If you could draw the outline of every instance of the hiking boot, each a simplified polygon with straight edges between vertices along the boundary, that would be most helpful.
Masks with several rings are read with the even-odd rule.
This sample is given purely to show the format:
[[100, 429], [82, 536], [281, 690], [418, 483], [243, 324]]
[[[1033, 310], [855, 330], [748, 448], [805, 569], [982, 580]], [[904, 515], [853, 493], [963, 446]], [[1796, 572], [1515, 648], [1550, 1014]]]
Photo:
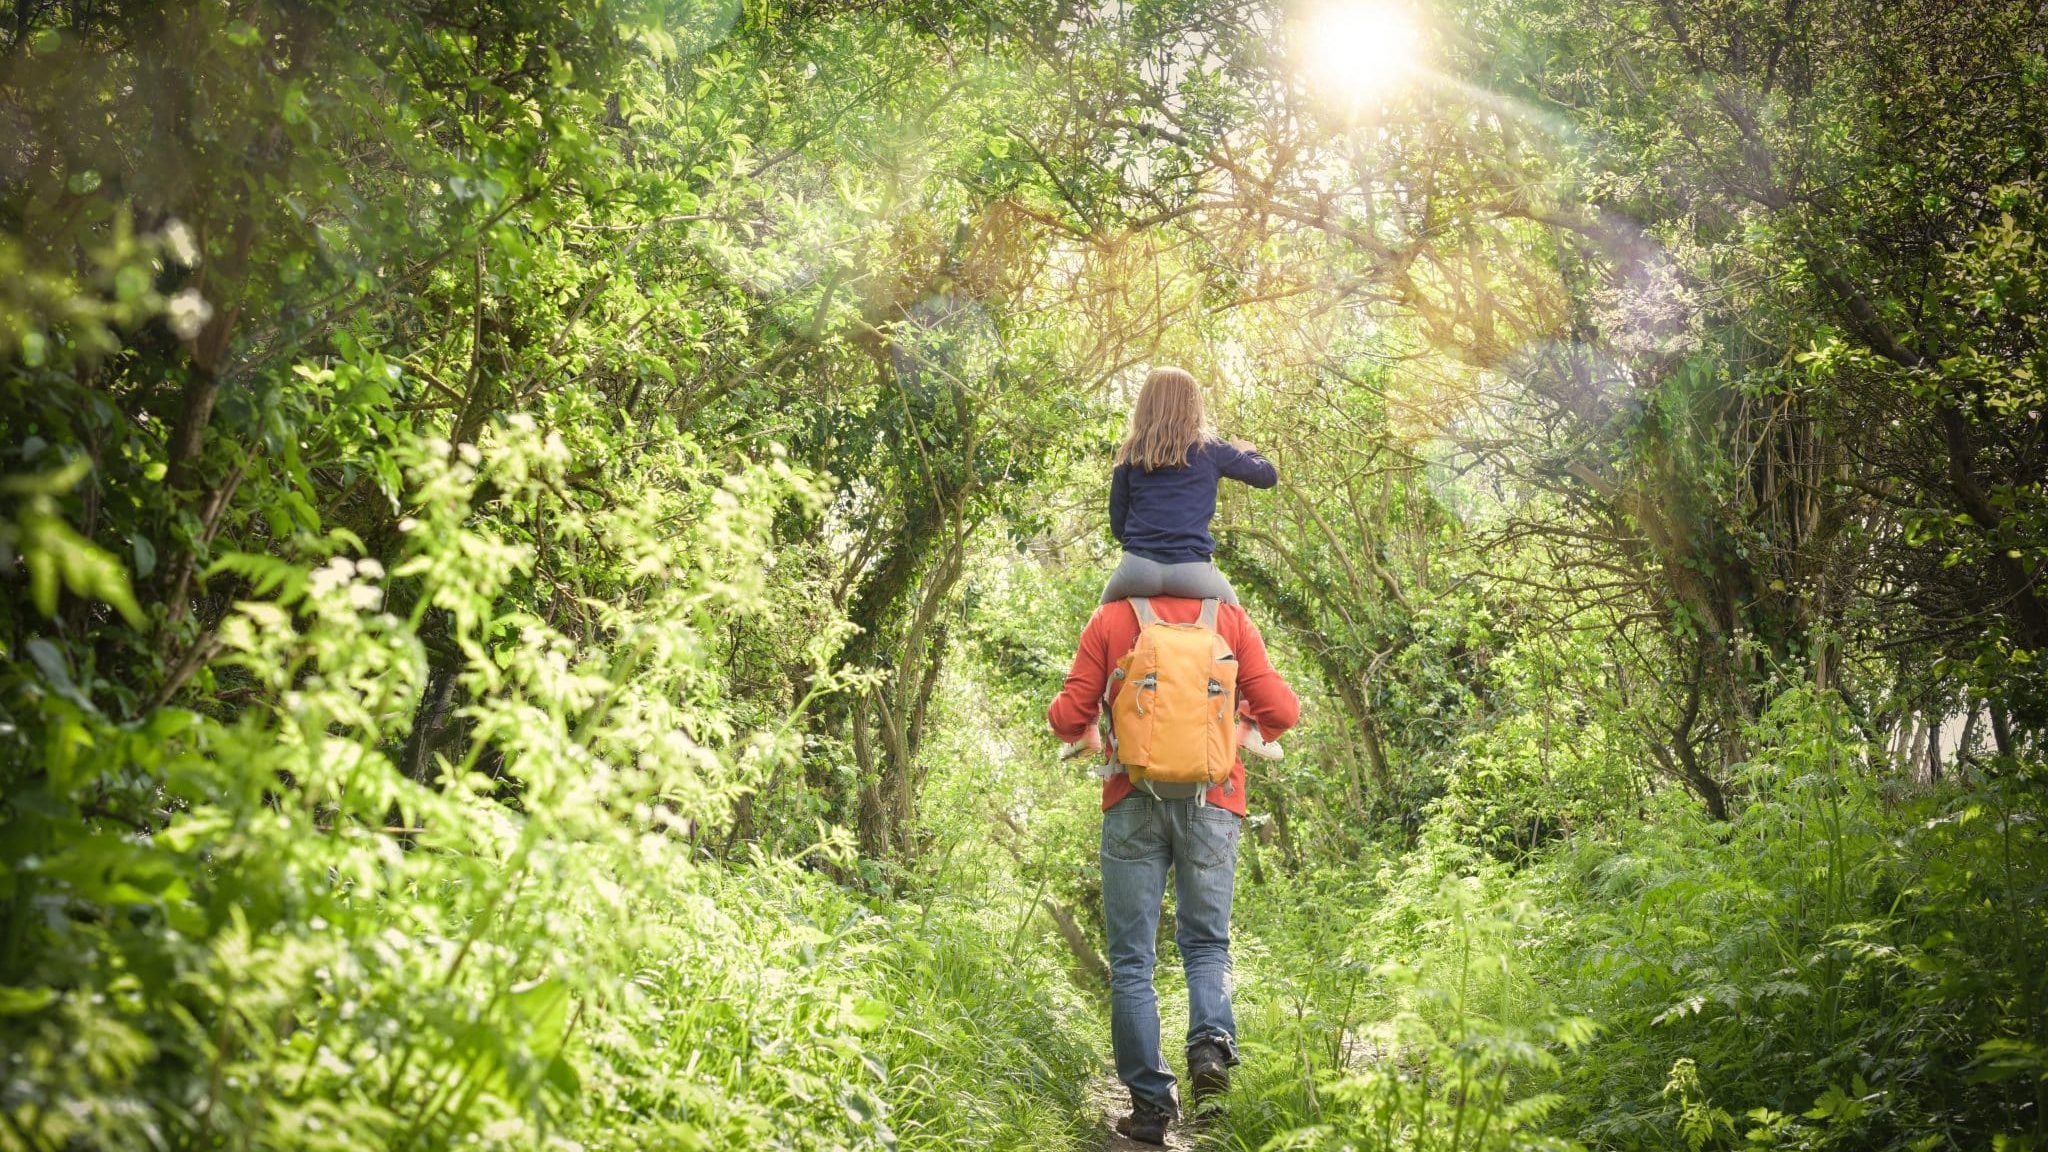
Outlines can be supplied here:
[[1166, 1131], [1172, 1116], [1167, 1110], [1143, 1101], [1133, 1099], [1133, 1113], [1117, 1121], [1116, 1130], [1119, 1134], [1133, 1141], [1164, 1147]]
[[1190, 1082], [1190, 1097], [1193, 1104], [1199, 1106], [1225, 1093], [1229, 1086], [1229, 1055], [1222, 1045], [1210, 1040], [1201, 1040], [1188, 1048], [1187, 1059]]

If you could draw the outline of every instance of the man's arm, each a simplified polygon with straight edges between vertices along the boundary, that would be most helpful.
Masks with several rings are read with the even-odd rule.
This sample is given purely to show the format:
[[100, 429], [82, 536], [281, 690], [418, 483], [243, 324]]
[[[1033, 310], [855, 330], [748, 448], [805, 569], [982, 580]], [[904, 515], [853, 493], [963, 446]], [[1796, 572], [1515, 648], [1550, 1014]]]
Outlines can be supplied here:
[[1271, 664], [1261, 634], [1248, 615], [1240, 615], [1242, 625], [1238, 635], [1228, 637], [1239, 665], [1238, 691], [1246, 712], [1259, 727], [1262, 736], [1270, 741], [1297, 724], [1301, 715], [1298, 696]]
[[1048, 721], [1055, 735], [1064, 742], [1071, 742], [1084, 736], [1094, 724], [1100, 712], [1101, 698], [1110, 672], [1103, 618], [1104, 607], [1099, 606], [1081, 635], [1072, 665], [1061, 690], [1048, 709]]
[[1125, 525], [1129, 502], [1129, 464], [1120, 464], [1113, 471], [1109, 506], [1110, 524], [1113, 537], [1121, 544], [1125, 536]]

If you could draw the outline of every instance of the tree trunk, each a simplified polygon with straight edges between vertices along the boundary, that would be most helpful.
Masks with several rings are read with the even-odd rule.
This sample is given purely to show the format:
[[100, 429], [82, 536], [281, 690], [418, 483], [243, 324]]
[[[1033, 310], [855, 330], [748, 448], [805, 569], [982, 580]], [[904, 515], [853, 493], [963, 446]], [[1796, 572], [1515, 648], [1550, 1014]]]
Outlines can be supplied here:
[[219, 381], [212, 369], [195, 363], [187, 378], [181, 397], [179, 415], [167, 445], [168, 462], [164, 485], [173, 490], [195, 487], [197, 483], [197, 467], [218, 394]]
[[1042, 901], [1075, 962], [1085, 987], [1099, 995], [1106, 994], [1110, 986], [1110, 974], [1107, 964], [1078, 922], [1072, 911], [1058, 899], [1048, 896]]
[[1696, 654], [1688, 687], [1686, 704], [1670, 735], [1669, 754], [1660, 757], [1701, 800], [1712, 818], [1720, 822], [1729, 819], [1726, 792], [1719, 777], [1702, 764], [1694, 734], [1703, 699], [1706, 662], [1703, 654]]
[[1365, 752], [1376, 782], [1383, 795], [1391, 804], [1396, 794], [1389, 764], [1379, 734], [1376, 719], [1365, 689], [1360, 689], [1360, 707], [1364, 710], [1360, 726], [1360, 742]]
[[1299, 862], [1287, 815], [1286, 793], [1275, 788], [1272, 792], [1272, 827], [1281, 851], [1283, 868], [1290, 876], [1299, 872]]
[[1929, 784], [1941, 781], [1943, 764], [1941, 735], [1946, 718], [1941, 712], [1937, 711], [1929, 715], [1929, 725], [1930, 737], [1928, 747], [1927, 768]]
[[891, 851], [888, 814], [883, 782], [879, 777], [868, 729], [868, 703], [864, 700], [851, 709], [850, 724], [859, 778], [855, 817], [857, 842], [863, 855], [871, 859], [886, 859]]
[[2008, 720], [2003, 710], [1993, 703], [1987, 702], [1987, 710], [1989, 714], [1998, 753], [2001, 757], [2011, 758], [2014, 754], [2013, 742]]
[[453, 706], [458, 677], [455, 658], [451, 656], [436, 660], [430, 657], [428, 683], [415, 712], [414, 720], [400, 755], [398, 767], [407, 778], [422, 783], [428, 783], [432, 765], [432, 755], [439, 741], [442, 729]]
[[1967, 760], [1972, 754], [1972, 747], [1975, 742], [1983, 706], [1981, 701], [1971, 696], [1967, 702], [1968, 711], [1963, 724], [1953, 759], [1960, 772]]
[[[1047, 893], [1042, 897], [1042, 901], [1075, 962], [1083, 989], [1099, 995], [1106, 994], [1111, 984], [1108, 966], [1071, 909], [1057, 897]], [[1024, 837], [1023, 831], [1009, 815], [997, 809], [990, 813], [996, 840], [1022, 870], [1026, 865], [1025, 855], [1018, 842]]]

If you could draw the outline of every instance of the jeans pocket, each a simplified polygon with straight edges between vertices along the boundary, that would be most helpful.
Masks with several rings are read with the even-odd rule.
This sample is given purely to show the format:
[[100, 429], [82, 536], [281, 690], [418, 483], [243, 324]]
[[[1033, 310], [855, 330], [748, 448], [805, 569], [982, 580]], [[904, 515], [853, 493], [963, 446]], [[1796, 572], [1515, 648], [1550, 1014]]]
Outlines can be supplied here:
[[1102, 855], [1113, 859], [1132, 862], [1148, 859], [1153, 853], [1153, 843], [1157, 838], [1154, 828], [1155, 807], [1145, 796], [1133, 795], [1120, 801], [1105, 812], [1101, 846]]
[[1196, 809], [1190, 824], [1192, 835], [1192, 858], [1197, 867], [1207, 869], [1234, 864], [1238, 840], [1241, 833], [1242, 818], [1230, 811], [1215, 805], [1206, 805]]

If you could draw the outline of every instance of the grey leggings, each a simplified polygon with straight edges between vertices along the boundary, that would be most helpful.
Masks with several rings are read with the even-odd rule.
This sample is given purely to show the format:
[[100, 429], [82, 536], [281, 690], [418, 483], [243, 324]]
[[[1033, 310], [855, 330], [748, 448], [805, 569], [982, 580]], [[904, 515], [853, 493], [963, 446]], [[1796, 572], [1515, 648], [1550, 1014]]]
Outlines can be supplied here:
[[1225, 603], [1238, 604], [1238, 599], [1231, 584], [1211, 562], [1162, 563], [1126, 552], [1101, 594], [1101, 602], [1106, 604], [1132, 597], [1177, 596], [1198, 599], [1213, 598]]

